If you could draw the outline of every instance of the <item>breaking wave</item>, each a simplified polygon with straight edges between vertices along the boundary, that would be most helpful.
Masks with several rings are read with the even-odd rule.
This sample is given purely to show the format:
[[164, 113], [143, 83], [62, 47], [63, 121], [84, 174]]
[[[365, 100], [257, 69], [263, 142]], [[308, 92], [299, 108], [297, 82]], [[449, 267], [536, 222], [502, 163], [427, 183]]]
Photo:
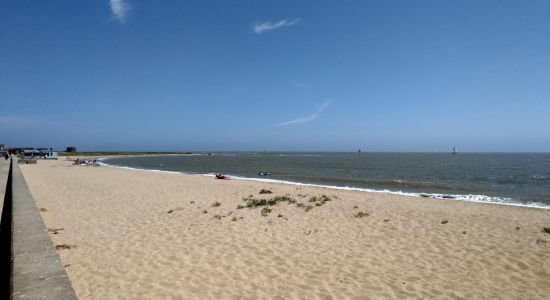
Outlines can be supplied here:
[[[523, 201], [511, 198], [503, 197], [494, 197], [485, 195], [471, 194], [454, 194], [432, 193], [407, 192], [385, 189], [374, 189], [343, 186], [306, 183], [285, 180], [262, 178], [258, 178], [237, 176], [226, 174], [233, 179], [240, 180], [247, 180], [270, 183], [286, 184], [299, 186], [318, 187], [337, 190], [356, 191], [375, 193], [385, 193], [406, 196], [419, 197], [446, 200], [467, 201], [471, 202], [495, 204], [512, 206], [538, 208], [545, 209], [550, 209], [550, 204], [532, 201]], [[97, 160], [100, 165], [104, 166], [131, 170], [135, 170], [166, 173], [175, 174], [184, 174], [197, 176], [214, 177], [214, 173], [193, 174], [184, 172], [137, 168], [129, 167], [125, 166], [111, 165], [105, 162], [106, 158], [101, 158]]]

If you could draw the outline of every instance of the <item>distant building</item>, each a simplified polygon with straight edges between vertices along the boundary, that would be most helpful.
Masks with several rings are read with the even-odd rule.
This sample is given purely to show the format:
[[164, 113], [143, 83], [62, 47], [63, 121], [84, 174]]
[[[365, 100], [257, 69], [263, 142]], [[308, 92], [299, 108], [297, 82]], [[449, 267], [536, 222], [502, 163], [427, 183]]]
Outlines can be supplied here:
[[22, 154], [22, 158], [25, 159], [31, 159], [36, 158], [40, 156], [40, 152], [39, 150], [29, 149], [25, 149], [21, 151], [20, 154]]
[[38, 158], [43, 159], [58, 159], [58, 156], [56, 151], [55, 150], [54, 152], [52, 148], [38, 148], [34, 149], [26, 149], [22, 150], [21, 155], [22, 153], [22, 158], [27, 159], [34, 159]]
[[70, 146], [66, 147], [66, 152], [77, 152], [77, 148], [74, 146]]
[[17, 155], [22, 154], [24, 150], [31, 150], [34, 148], [28, 147], [16, 147], [14, 148], [10, 148], [4, 149], [9, 152], [8, 153]]

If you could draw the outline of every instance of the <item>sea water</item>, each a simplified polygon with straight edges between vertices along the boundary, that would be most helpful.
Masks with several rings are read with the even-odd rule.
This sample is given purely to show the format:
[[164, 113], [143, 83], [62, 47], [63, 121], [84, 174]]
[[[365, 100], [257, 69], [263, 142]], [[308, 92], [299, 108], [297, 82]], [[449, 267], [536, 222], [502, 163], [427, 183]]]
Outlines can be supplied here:
[[[249, 179], [307, 185], [327, 186], [332, 188], [378, 192], [388, 192], [415, 196], [485, 202], [546, 208], [550, 208], [550, 154], [518, 153], [458, 153], [355, 153], [255, 152], [249, 153], [238, 152], [234, 153], [215, 153], [209, 155], [145, 156], [124, 157], [104, 159], [103, 163], [112, 166], [203, 175], [221, 173], [231, 176], [235, 179]], [[268, 176], [259, 175], [260, 171], [272, 173]]]

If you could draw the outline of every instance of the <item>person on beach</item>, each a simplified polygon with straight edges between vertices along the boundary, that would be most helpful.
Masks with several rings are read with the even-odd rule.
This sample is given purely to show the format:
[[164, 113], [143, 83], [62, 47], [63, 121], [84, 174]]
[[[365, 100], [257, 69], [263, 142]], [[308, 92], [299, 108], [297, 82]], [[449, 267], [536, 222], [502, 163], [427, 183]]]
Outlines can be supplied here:
[[215, 175], [215, 178], [218, 179], [229, 179], [229, 177], [222, 174], [223, 173], [219, 173]]

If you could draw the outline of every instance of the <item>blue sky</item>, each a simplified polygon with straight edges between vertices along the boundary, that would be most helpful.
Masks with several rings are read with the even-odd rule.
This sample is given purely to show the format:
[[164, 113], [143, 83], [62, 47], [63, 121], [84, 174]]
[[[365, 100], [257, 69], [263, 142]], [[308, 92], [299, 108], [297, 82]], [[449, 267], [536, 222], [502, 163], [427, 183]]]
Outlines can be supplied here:
[[98, 0], [14, 1], [4, 0], [0, 5], [0, 142], [9, 146], [52, 146], [60, 149], [73, 144], [81, 150], [143, 150], [188, 151], [243, 150], [398, 151], [449, 151], [454, 144], [462, 151], [550, 151], [550, 1], [190, 1]]

